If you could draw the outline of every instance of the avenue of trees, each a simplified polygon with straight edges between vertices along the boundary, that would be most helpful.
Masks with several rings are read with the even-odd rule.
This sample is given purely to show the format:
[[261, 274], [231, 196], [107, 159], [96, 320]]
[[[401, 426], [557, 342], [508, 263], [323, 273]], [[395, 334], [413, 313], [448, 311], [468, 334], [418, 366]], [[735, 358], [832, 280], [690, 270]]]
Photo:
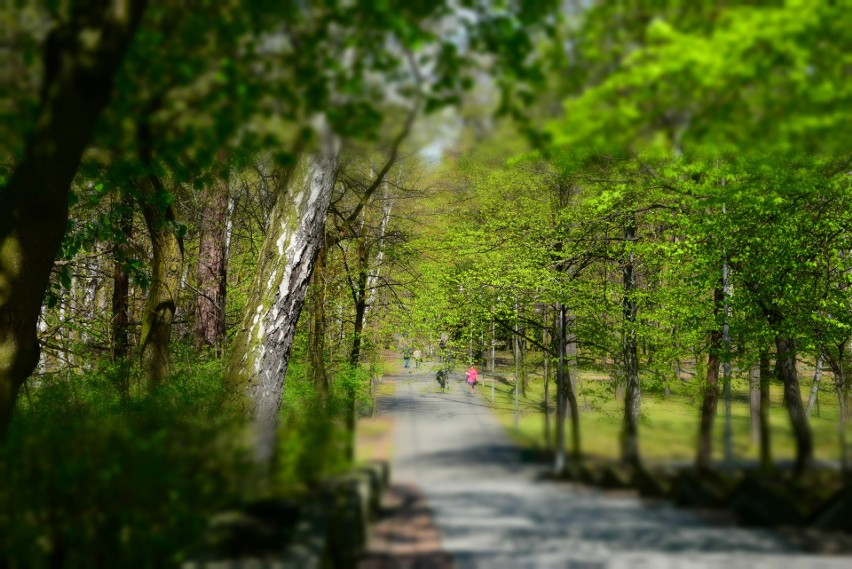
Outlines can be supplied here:
[[[713, 469], [713, 424], [732, 371], [755, 370], [751, 388], [765, 471], [773, 469], [767, 420], [769, 386], [782, 386], [796, 447], [794, 473], [804, 477], [813, 467], [814, 446], [797, 366], [804, 357], [833, 382], [839, 408], [839, 458], [846, 470], [852, 248], [849, 43], [840, 5], [814, 0], [753, 6], [748, 3], [663, 2], [652, 12], [641, 2], [460, 1], [310, 2], [107, 0], [44, 2], [14, 2], [0, 40], [0, 334], [0, 546], [13, 566], [171, 563], [190, 556], [210, 516], [229, 504], [271, 495], [296, 495], [353, 462], [355, 421], [370, 408], [372, 381], [382, 373], [382, 351], [416, 339], [426, 345], [447, 333], [460, 354], [480, 353], [492, 335], [544, 356], [544, 367], [555, 375], [554, 448], [558, 469], [583, 456], [577, 370], [604, 368], [623, 406], [620, 460], [639, 469], [643, 389], [677, 382], [688, 367], [701, 388], [695, 461], [698, 468]], [[435, 165], [420, 150], [436, 139], [454, 152]], [[461, 125], [453, 138], [441, 128], [448, 120]]]

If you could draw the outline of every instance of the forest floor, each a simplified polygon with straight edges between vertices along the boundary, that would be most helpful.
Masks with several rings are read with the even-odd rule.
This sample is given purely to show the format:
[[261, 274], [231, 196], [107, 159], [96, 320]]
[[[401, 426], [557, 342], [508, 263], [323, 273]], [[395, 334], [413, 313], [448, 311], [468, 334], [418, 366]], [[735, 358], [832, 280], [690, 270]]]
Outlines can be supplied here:
[[798, 550], [789, 539], [779, 533], [714, 524], [690, 511], [677, 509], [667, 503], [643, 501], [631, 493], [605, 492], [570, 483], [548, 481], [544, 465], [525, 462], [520, 448], [508, 438], [488, 401], [479, 395], [469, 395], [461, 373], [453, 374], [449, 392], [441, 394], [429, 364], [418, 370], [400, 370], [382, 379], [395, 384], [394, 394], [379, 397], [377, 422], [392, 420], [392, 485], [362, 567], [373, 569], [389, 567], [458, 568], [480, 567], [655, 568], [767, 568], [771, 567], [844, 568], [852, 565], [852, 557], [811, 555]]

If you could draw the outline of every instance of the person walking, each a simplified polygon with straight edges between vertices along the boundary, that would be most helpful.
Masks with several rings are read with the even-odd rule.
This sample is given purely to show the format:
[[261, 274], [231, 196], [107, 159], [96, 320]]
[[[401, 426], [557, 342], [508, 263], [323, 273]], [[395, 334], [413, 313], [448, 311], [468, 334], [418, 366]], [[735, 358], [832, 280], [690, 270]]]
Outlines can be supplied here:
[[466, 374], [469, 387], [470, 393], [474, 393], [474, 389], [478, 379], [478, 373], [472, 363], [466, 373]]
[[415, 365], [415, 369], [418, 369], [420, 364], [422, 363], [422, 354], [421, 350], [417, 349], [415, 349], [413, 353], [413, 356]]
[[403, 351], [404, 367], [405, 368], [409, 368], [410, 366], [410, 361], [412, 353], [412, 351], [410, 347], [404, 347]]

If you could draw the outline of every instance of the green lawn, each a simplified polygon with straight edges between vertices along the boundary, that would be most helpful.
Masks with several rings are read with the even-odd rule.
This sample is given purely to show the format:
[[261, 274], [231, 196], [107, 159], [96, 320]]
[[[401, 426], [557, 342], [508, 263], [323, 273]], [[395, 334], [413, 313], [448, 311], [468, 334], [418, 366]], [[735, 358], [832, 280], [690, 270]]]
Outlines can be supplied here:
[[[652, 461], [693, 460], [698, 426], [698, 407], [700, 399], [693, 384], [685, 382], [673, 387], [673, 393], [668, 397], [656, 392], [643, 392], [640, 428], [640, 449], [645, 459]], [[611, 458], [618, 457], [618, 442], [623, 406], [615, 400], [610, 384], [600, 372], [580, 372], [581, 433], [584, 455]], [[513, 368], [502, 369], [498, 366], [494, 405], [500, 420], [522, 445], [540, 448], [544, 447], [543, 382], [541, 375], [530, 377], [527, 396], [520, 399], [520, 416], [518, 433], [514, 428]], [[824, 378], [820, 399], [820, 412], [811, 414], [816, 459], [839, 461], [838, 407], [831, 380]], [[751, 440], [747, 380], [735, 379], [732, 383], [733, 394], [732, 417], [735, 459], [758, 458], [758, 448]], [[782, 390], [780, 385], [772, 385], [772, 405], [770, 417], [773, 455], [776, 460], [794, 458], [794, 449], [787, 411], [781, 404]], [[723, 457], [724, 419], [725, 415], [724, 400], [720, 397], [715, 432], [714, 456], [720, 461]], [[485, 371], [483, 387], [479, 395], [491, 401], [491, 373]], [[807, 401], [810, 378], [803, 374], [802, 398]], [[555, 409], [555, 382], [551, 379], [551, 409]], [[570, 421], [565, 435], [570, 441]]]

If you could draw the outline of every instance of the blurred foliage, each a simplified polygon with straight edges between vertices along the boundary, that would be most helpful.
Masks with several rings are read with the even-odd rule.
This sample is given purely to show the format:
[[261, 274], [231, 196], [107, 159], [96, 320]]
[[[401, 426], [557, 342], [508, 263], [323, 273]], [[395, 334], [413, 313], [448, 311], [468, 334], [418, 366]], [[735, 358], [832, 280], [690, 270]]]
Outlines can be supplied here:
[[218, 362], [181, 357], [172, 380], [152, 393], [132, 389], [130, 397], [122, 399], [115, 386], [126, 372], [127, 362], [114, 365], [104, 363], [85, 374], [46, 374], [31, 381], [0, 454], [0, 549], [11, 567], [56, 566], [76, 567], [107, 566], [163, 566], [185, 560], [207, 526], [209, 515], [248, 496], [251, 468], [246, 451], [239, 445], [240, 419], [227, 403]]

